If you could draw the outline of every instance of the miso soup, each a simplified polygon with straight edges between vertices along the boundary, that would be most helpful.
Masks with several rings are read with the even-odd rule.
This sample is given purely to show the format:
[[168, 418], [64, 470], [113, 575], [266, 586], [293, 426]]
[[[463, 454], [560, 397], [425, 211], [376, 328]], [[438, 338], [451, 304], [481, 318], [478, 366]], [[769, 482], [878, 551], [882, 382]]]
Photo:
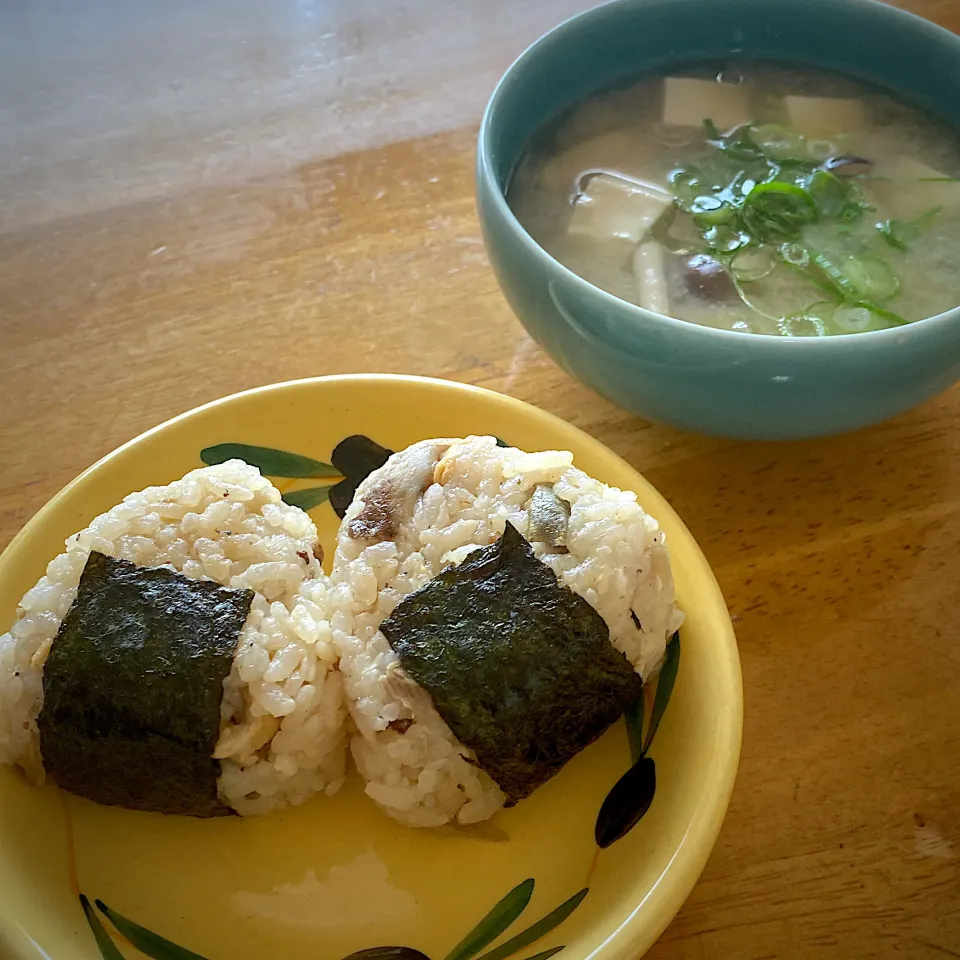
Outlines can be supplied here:
[[960, 139], [953, 128], [878, 88], [821, 70], [734, 61], [680, 70], [608, 90], [580, 103], [535, 135], [509, 183], [508, 201], [522, 225], [547, 252], [583, 278], [614, 295], [658, 313], [709, 326], [744, 332], [791, 336], [821, 336], [884, 329], [935, 315], [960, 304]]

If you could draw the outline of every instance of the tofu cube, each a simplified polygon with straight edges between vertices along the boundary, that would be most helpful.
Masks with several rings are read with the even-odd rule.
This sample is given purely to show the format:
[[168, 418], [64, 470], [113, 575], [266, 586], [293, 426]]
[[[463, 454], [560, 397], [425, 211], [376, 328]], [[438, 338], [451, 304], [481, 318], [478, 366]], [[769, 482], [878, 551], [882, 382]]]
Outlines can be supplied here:
[[853, 134], [864, 126], [864, 114], [862, 105], [859, 101], [851, 99], [786, 96], [785, 101], [791, 126], [804, 136], [814, 139], [828, 139], [847, 134]]
[[672, 200], [671, 194], [659, 186], [619, 175], [603, 172], [589, 176], [582, 192], [575, 201], [568, 231], [571, 235], [586, 235], [600, 239], [616, 237], [637, 244]]
[[751, 121], [750, 92], [747, 84], [725, 84], [712, 80], [702, 80], [679, 77], [669, 77], [664, 80], [664, 95], [663, 122], [670, 125], [701, 127], [706, 119], [712, 120], [720, 130], [724, 132]]

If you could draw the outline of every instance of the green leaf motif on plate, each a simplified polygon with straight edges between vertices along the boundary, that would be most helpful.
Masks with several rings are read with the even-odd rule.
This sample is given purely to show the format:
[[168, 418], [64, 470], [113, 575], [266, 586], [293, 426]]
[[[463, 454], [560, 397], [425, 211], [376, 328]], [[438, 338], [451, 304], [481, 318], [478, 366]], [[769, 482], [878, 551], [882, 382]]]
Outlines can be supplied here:
[[202, 956], [186, 949], [152, 932], [110, 909], [101, 900], [95, 900], [96, 906], [111, 922], [118, 931], [135, 947], [153, 960], [206, 960]]
[[[584, 888], [548, 914], [535, 923], [500, 946], [483, 955], [479, 960], [504, 960], [537, 941], [557, 927], [573, 913], [587, 895], [588, 889]], [[552, 951], [545, 951], [549, 956], [559, 948], [556, 948]]]
[[624, 713], [630, 746], [632, 766], [618, 779], [605, 798], [598, 814], [595, 826], [595, 839], [598, 846], [603, 849], [625, 836], [647, 812], [654, 798], [656, 787], [655, 763], [647, 755], [673, 693], [680, 661], [680, 632], [675, 632], [667, 644], [663, 665], [658, 676], [649, 726], [645, 738], [643, 734], [644, 698], [640, 699]]
[[283, 501], [289, 505], [298, 507], [304, 511], [308, 511], [328, 501], [330, 496], [331, 486], [313, 487], [287, 492], [282, 495]]
[[548, 960], [564, 949], [565, 949], [564, 944], [533, 955], [526, 960]]
[[103, 960], [124, 960], [123, 956], [114, 944], [85, 896], [81, 893], [79, 899], [88, 923], [95, 939]]
[[256, 467], [266, 476], [289, 478], [335, 478], [341, 476], [338, 470], [331, 465], [311, 458], [279, 449], [232, 442], [227, 442], [205, 448], [200, 452], [200, 458], [205, 465], [219, 464], [231, 459], [240, 459]]
[[344, 960], [430, 960], [425, 954], [413, 948], [398, 946], [386, 946], [366, 949], [358, 951], [347, 956]]
[[[139, 951], [154, 960], [206, 960], [202, 956], [186, 949], [152, 932], [110, 909], [101, 900], [95, 900], [96, 906], [110, 921], [123, 937]], [[96, 914], [85, 895], [80, 894], [79, 899], [103, 960], [124, 960], [123, 956]], [[414, 958], [397, 958], [397, 960], [414, 960]]]
[[286, 492], [281, 496], [285, 503], [309, 511], [322, 504], [329, 502], [335, 513], [342, 519], [359, 485], [369, 474], [383, 465], [393, 452], [363, 435], [352, 435], [339, 442], [331, 454], [332, 465], [286, 450], [235, 442], [226, 442], [204, 448], [200, 453], [200, 460], [209, 467], [233, 459], [240, 459], [259, 469], [264, 476], [289, 479], [330, 479], [330, 484]]
[[[447, 956], [444, 960], [470, 960], [507, 930], [528, 905], [534, 889], [534, 880], [530, 878], [517, 885], [495, 905]], [[479, 960], [506, 960], [548, 934], [568, 918], [584, 899], [588, 892], [586, 888], [577, 893], [522, 932], [480, 957]], [[358, 951], [347, 956], [343, 960], [430, 960], [423, 953], [412, 948], [385, 946]], [[527, 960], [548, 960], [565, 948], [560, 945], [530, 956]]]
[[646, 755], [649, 750], [655, 735], [671, 698], [675, 683], [680, 659], [680, 639], [679, 632], [675, 632], [668, 643], [666, 649], [664, 662], [658, 677], [653, 709], [647, 736], [643, 743], [642, 755]]
[[[534, 878], [529, 878], [516, 886], [498, 902], [447, 956], [444, 960], [470, 960], [492, 943], [516, 921], [530, 902], [535, 884]], [[127, 942], [152, 960], [205, 960], [205, 958], [153, 932], [111, 909], [98, 898], [95, 905]], [[582, 902], [589, 890], [584, 888], [520, 933], [482, 956], [478, 960], [506, 960], [547, 935], [567, 919]], [[80, 901], [103, 960], [124, 960], [123, 956], [92, 908], [87, 897], [81, 894]], [[423, 951], [403, 946], [380, 946], [361, 950], [350, 954], [343, 960], [431, 960]], [[548, 960], [565, 948], [560, 945], [532, 955], [526, 960]]]
[[635, 703], [628, 708], [624, 715], [625, 722], [627, 729], [632, 763], [636, 763], [644, 755], [643, 738], [643, 729], [645, 697], [641, 696]]
[[518, 885], [502, 898], [447, 956], [444, 960], [468, 960], [486, 947], [509, 927], [520, 915], [527, 906], [532, 895], [535, 883], [534, 878], [529, 878]]

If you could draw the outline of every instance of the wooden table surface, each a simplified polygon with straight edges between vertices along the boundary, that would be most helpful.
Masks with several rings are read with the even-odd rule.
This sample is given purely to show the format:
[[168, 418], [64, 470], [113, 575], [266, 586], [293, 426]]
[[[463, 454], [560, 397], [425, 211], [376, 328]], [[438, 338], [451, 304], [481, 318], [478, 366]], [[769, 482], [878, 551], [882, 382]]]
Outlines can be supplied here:
[[[501, 296], [483, 250], [473, 201], [473, 156], [478, 117], [497, 77], [529, 40], [586, 4], [581, 0], [363, 0], [343, 5], [304, 0], [176, 0], [160, 5], [141, 0], [34, 0], [0, 5], [0, 547], [63, 484], [108, 450], [167, 417], [230, 392], [284, 379], [356, 371], [415, 373], [479, 384], [537, 404], [593, 434], [635, 465], [672, 501], [711, 561], [729, 604], [740, 642], [746, 697], [745, 735], [739, 777], [719, 843], [689, 901], [649, 955], [654, 960], [760, 960], [764, 958], [960, 958], [960, 387], [880, 427], [841, 438], [788, 445], [745, 444], [696, 437], [630, 417], [571, 381], [526, 337]], [[908, 0], [912, 8], [960, 32], [960, 0]]]

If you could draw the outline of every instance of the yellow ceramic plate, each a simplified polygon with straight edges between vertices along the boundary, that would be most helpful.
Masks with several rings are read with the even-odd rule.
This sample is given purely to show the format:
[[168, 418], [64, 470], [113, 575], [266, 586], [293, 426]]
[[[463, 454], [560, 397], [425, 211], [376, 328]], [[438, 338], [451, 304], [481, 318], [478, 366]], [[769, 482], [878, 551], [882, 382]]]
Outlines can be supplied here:
[[[736, 774], [742, 725], [741, 677], [735, 640], [722, 596], [699, 547], [663, 498], [630, 467], [599, 443], [552, 416], [512, 399], [459, 384], [405, 377], [354, 376], [284, 383], [233, 396], [180, 416], [123, 446], [78, 477], [36, 515], [0, 557], [0, 626], [10, 624], [18, 601], [70, 535], [132, 490], [170, 481], [199, 465], [199, 450], [228, 440], [277, 447], [325, 460], [340, 439], [359, 432], [393, 449], [432, 436], [492, 434], [525, 449], [572, 449], [578, 466], [607, 483], [634, 490], [668, 535], [680, 606], [686, 614], [677, 684], [651, 752], [656, 764], [657, 793], [647, 814], [629, 834], [601, 852], [594, 843], [594, 825], [602, 799], [631, 762], [624, 723], [619, 723], [527, 800], [476, 829], [412, 830], [390, 820], [367, 799], [355, 773], [336, 797], [319, 796], [294, 809], [261, 818], [201, 821], [107, 808], [47, 788], [35, 789], [6, 767], [0, 771], [0, 955], [18, 960], [95, 960], [100, 956], [72, 886], [74, 874], [82, 892], [210, 960], [337, 960], [354, 951], [387, 944], [407, 945], [442, 960], [499, 898], [528, 877], [537, 881], [530, 904], [505, 936], [518, 932], [586, 886], [590, 892], [572, 915], [517, 960], [564, 943], [560, 960], [634, 960], [649, 947], [676, 913], [702, 870], [719, 830]], [[329, 555], [338, 521], [326, 503], [312, 510]], [[143, 955], [121, 941], [127, 959]]]

